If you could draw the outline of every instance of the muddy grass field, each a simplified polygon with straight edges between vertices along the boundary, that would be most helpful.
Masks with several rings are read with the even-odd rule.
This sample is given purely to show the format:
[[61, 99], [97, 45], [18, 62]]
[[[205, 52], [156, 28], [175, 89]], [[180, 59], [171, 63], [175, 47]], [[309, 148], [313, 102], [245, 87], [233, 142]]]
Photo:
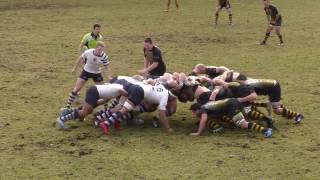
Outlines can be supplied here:
[[[0, 179], [318, 179], [320, 175], [320, 136], [319, 127], [320, 84], [319, 80], [320, 34], [320, 1], [274, 0], [283, 17], [283, 33], [285, 44], [282, 48], [277, 46], [278, 38], [273, 34], [267, 47], [256, 45], [264, 36], [266, 21], [261, 0], [245, 0], [231, 1], [234, 12], [234, 26], [228, 26], [228, 17], [225, 11], [221, 13], [219, 26], [212, 26], [212, 15], [216, 0], [181, 0], [182, 11], [176, 12], [173, 3], [170, 12], [164, 12], [166, 0], [107, 0], [101, 1], [67, 0], [1, 0], [0, 5], [0, 67], [1, 73], [0, 96]], [[222, 134], [212, 134], [206, 133], [201, 137], [191, 137], [186, 134], [194, 127], [195, 120], [187, 109], [190, 104], [178, 104], [178, 111], [170, 120], [175, 133], [167, 134], [160, 128], [156, 129], [151, 127], [150, 114], [144, 116], [145, 124], [140, 126], [123, 127], [121, 135], [113, 134], [108, 138], [102, 135], [100, 129], [93, 127], [90, 117], [84, 122], [72, 122], [70, 131], [56, 130], [55, 123], [60, 107], [64, 105], [78, 75], [71, 74], [71, 68], [78, 55], [78, 46], [83, 35], [91, 30], [91, 25], [96, 22], [102, 23], [102, 30], [114, 74], [123, 75], [132, 75], [143, 66], [143, 56], [142, 51], [144, 38], [150, 36], [162, 50], [169, 71], [178, 71], [189, 72], [195, 64], [223, 65], [244, 73], [251, 77], [277, 79], [281, 83], [284, 104], [292, 109], [304, 113], [305, 119], [301, 125], [294, 125], [291, 121], [275, 115], [277, 129], [272, 139], [265, 139], [259, 134], [241, 130], [229, 130]], [[82, 102], [84, 94], [83, 90], [77, 105]]]

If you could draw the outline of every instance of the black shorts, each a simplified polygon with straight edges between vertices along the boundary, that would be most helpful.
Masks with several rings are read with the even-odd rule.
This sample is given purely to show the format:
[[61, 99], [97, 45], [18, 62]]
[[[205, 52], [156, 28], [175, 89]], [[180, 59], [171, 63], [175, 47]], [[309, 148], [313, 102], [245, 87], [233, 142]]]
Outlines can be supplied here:
[[86, 92], [85, 102], [94, 107], [98, 106], [97, 105], [97, 103], [100, 98], [100, 96], [96, 86], [92, 86], [88, 88]]
[[219, 10], [220, 9], [224, 9], [223, 8], [227, 9], [231, 8], [231, 4], [229, 3], [222, 3], [218, 5]]
[[277, 82], [274, 87], [273, 87], [270, 89], [268, 95], [269, 93], [269, 101], [272, 102], [279, 102], [281, 99], [281, 88], [279, 82]]
[[278, 16], [278, 19], [277, 17], [274, 23], [269, 23], [273, 26], [281, 26], [282, 24], [282, 17], [280, 16]]
[[88, 72], [84, 70], [83, 70], [80, 76], [80, 78], [84, 80], [88, 80], [88, 79], [92, 78], [94, 82], [102, 82], [103, 80], [102, 74], [100, 73], [97, 74]]
[[166, 65], [165, 64], [161, 64], [159, 63], [158, 67], [157, 67], [153, 70], [149, 72], [149, 75], [152, 76], [162, 76], [166, 71]]
[[237, 99], [233, 98], [229, 98], [231, 99], [226, 99], [218, 101], [210, 101], [202, 106], [201, 109], [202, 112], [207, 112], [208, 116], [212, 118], [220, 118], [223, 116], [228, 116], [230, 119], [241, 111], [242, 107], [240, 103]]
[[128, 88], [127, 93], [128, 91], [128, 100], [132, 102], [136, 107], [138, 105], [143, 101], [144, 97], [144, 90], [139, 85], [135, 85], [133, 84]]
[[160, 77], [161, 76], [153, 75], [148, 75], [147, 78], [150, 79], [148, 78], [155, 79], [156, 79]]

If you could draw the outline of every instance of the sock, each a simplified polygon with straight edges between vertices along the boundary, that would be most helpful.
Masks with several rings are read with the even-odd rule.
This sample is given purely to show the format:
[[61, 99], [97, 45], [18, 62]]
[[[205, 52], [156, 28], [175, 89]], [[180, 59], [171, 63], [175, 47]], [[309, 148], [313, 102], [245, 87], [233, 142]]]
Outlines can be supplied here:
[[278, 35], [280, 42], [281, 43], [283, 43], [282, 35], [280, 35], [282, 34]]
[[270, 37], [270, 33], [266, 33], [265, 37], [263, 41], [264, 42], [266, 42], [269, 37]]
[[115, 123], [116, 120], [121, 121], [122, 117], [122, 114], [119, 112], [115, 112], [117, 113], [112, 113], [110, 117], [108, 118], [107, 119], [108, 122], [112, 124]]
[[232, 14], [229, 14], [229, 23], [232, 24]]
[[72, 91], [69, 96], [67, 104], [67, 107], [70, 107], [73, 102], [74, 102], [77, 95], [78, 94]]
[[75, 110], [66, 115], [60, 117], [60, 120], [64, 122], [69, 120], [73, 120], [79, 118], [79, 112], [76, 108]]
[[118, 103], [119, 105], [119, 100], [116, 99], [112, 101], [111, 104], [110, 108], [114, 108]]
[[290, 119], [297, 117], [299, 114], [300, 116], [300, 114], [284, 107], [281, 108], [283, 108], [282, 112], [282, 116]]
[[252, 110], [252, 111], [249, 112], [247, 116], [247, 117], [252, 119], [255, 120], [265, 121], [267, 125], [268, 128], [273, 128], [273, 122], [272, 118], [269, 117], [264, 114], [264, 113], [257, 111]]
[[257, 132], [262, 133], [266, 132], [267, 129], [260, 125], [256, 123], [249, 122], [248, 127], [248, 129], [250, 129]]
[[268, 103], [262, 102], [254, 102], [250, 104], [256, 107], [254, 108], [261, 107], [268, 107]]
[[210, 128], [208, 129], [214, 129], [218, 124], [213, 120], [208, 120], [206, 125], [208, 125], [206, 126]]
[[217, 12], [215, 15], [215, 24], [217, 24], [219, 15]]

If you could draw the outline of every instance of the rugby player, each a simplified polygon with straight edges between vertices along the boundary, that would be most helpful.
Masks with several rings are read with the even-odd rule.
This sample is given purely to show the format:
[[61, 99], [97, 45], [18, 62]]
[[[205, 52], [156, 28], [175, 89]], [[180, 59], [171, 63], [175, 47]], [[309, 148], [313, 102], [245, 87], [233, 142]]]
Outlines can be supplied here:
[[282, 46], [284, 45], [283, 38], [280, 29], [281, 29], [282, 21], [282, 17], [279, 12], [277, 8], [277, 7], [272, 4], [271, 5], [271, 0], [263, 0], [264, 5], [264, 9], [266, 13], [268, 22], [268, 26], [266, 30], [266, 34], [264, 40], [259, 44], [262, 45], [266, 45], [266, 43], [268, 39], [270, 36], [271, 31], [274, 29], [280, 40], [279, 45]]
[[74, 88], [70, 94], [67, 103], [66, 108], [70, 108], [71, 104], [74, 102], [78, 92], [80, 91], [87, 81], [89, 79], [93, 79], [93, 81], [97, 84], [102, 84], [104, 79], [100, 70], [100, 66], [104, 65], [103, 66], [105, 70], [108, 74], [109, 78], [111, 78], [111, 70], [109, 67], [109, 59], [108, 55], [104, 52], [104, 48], [105, 46], [103, 42], [99, 41], [95, 49], [90, 49], [85, 51], [77, 60], [72, 70], [73, 74], [75, 72], [77, 68], [81, 63], [85, 65], [84, 66], [81, 74], [79, 78], [77, 79], [76, 84]]

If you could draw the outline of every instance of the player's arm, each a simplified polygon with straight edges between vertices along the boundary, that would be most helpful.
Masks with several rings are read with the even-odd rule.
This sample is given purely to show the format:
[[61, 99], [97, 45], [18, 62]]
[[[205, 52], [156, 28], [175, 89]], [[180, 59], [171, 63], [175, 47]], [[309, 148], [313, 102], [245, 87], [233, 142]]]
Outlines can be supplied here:
[[127, 91], [126, 91], [122, 89], [118, 90], [118, 91], [121, 96], [123, 96], [127, 97], [128, 95]]
[[112, 72], [110, 67], [110, 63], [107, 64], [102, 67], [104, 67], [104, 71], [108, 74], [107, 75], [108, 80], [112, 79]]
[[223, 66], [218, 66], [220, 67], [216, 67], [216, 72], [219, 73], [223, 73], [227, 71], [230, 71], [227, 67]]
[[144, 69], [147, 69], [148, 65], [149, 67], [149, 62], [146, 58], [145, 56], [144, 58]]
[[166, 110], [163, 110], [159, 109], [159, 118], [161, 122], [165, 128], [165, 129], [167, 132], [171, 132], [173, 131], [169, 124], [169, 122], [166, 114]]
[[162, 95], [160, 100], [158, 108], [159, 114], [159, 118], [161, 122], [165, 128], [167, 132], [171, 132], [173, 131], [169, 124], [169, 122], [167, 116], [167, 108], [166, 108], [168, 104], [169, 97], [168, 93], [166, 93]]
[[205, 112], [204, 111], [201, 115], [200, 121], [198, 129], [199, 130], [195, 133], [190, 133], [190, 135], [197, 136], [201, 135], [201, 134], [204, 130], [205, 129], [208, 117], [207, 113]]
[[88, 34], [84, 35], [79, 46], [79, 54], [82, 54], [85, 46], [88, 40]]
[[253, 92], [247, 96], [243, 97], [237, 98], [238, 101], [242, 103], [245, 102], [252, 102], [256, 100], [257, 96], [258, 95], [254, 92]]
[[216, 98], [216, 96], [219, 92], [221, 88], [220, 86], [216, 86], [212, 92], [209, 98], [210, 101], [214, 101]]
[[145, 69], [146, 72], [149, 72], [155, 69], [155, 67], [156, 69], [159, 63], [157, 62], [153, 62], [150, 66]]
[[85, 63], [83, 56], [83, 55], [79, 57], [76, 61], [74, 66], [72, 70], [72, 73], [74, 73], [79, 65], [82, 63], [82, 64], [86, 64]]

